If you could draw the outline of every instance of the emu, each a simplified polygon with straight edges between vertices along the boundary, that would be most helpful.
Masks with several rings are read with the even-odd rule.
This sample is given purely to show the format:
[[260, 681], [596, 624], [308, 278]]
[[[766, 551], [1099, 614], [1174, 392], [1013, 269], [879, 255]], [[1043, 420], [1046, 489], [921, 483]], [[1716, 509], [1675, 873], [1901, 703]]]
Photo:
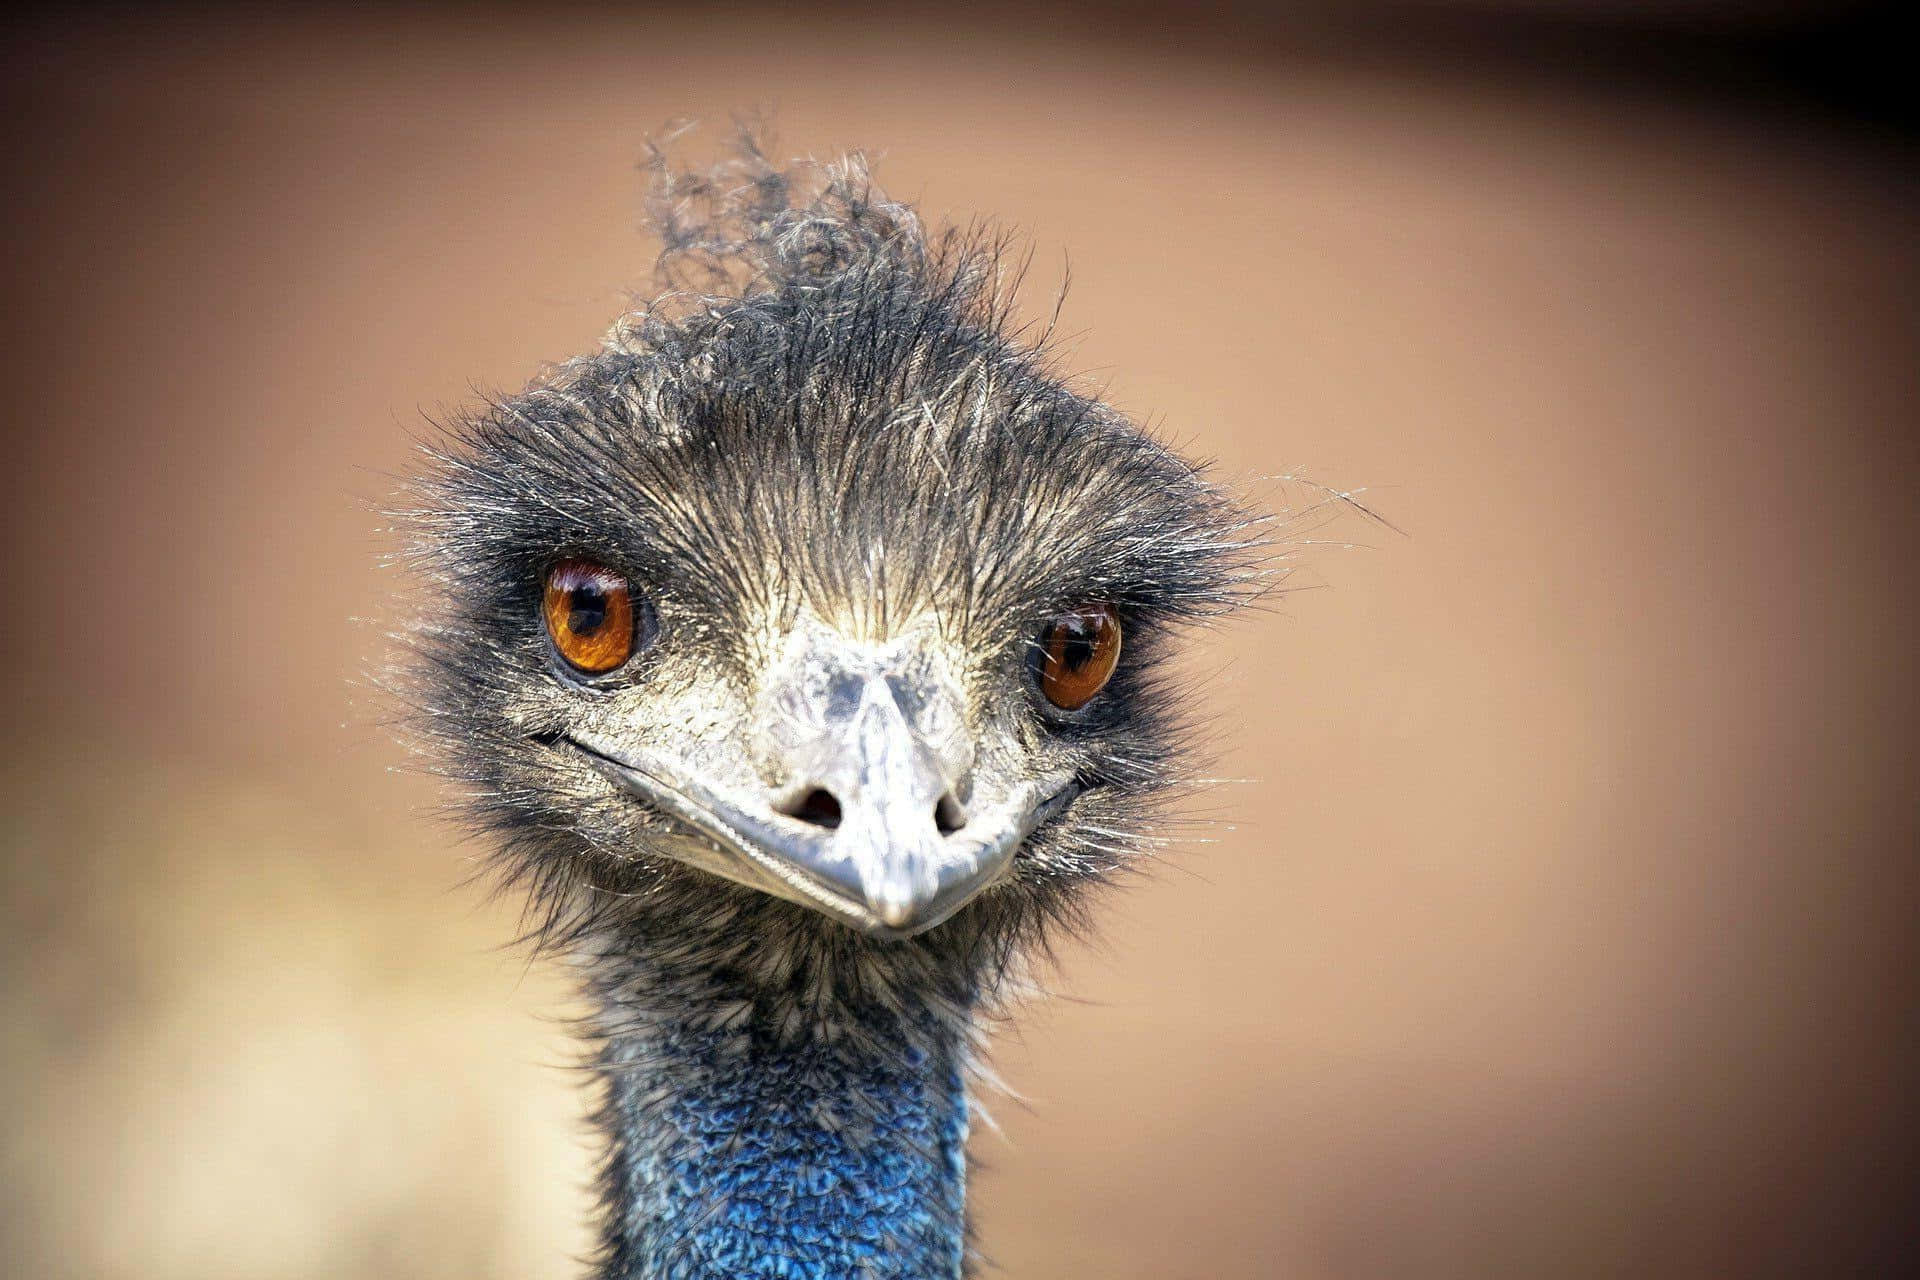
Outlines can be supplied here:
[[528, 895], [528, 938], [578, 968], [604, 1148], [597, 1274], [608, 1279], [961, 1277], [973, 1264], [964, 1194], [970, 1108], [984, 1025], [1020, 996], [1055, 930], [1085, 927], [1090, 896], [1151, 849], [1170, 792], [1191, 778], [1192, 721], [1164, 665], [1179, 632], [1247, 600], [1261, 575], [1258, 522], [1204, 472], [1059, 374], [1047, 336], [1015, 325], [1004, 238], [984, 229], [926, 232], [913, 210], [880, 194], [860, 158], [780, 168], [749, 134], [718, 169], [700, 174], [650, 152], [666, 296], [618, 321], [602, 348], [455, 417], [408, 484], [409, 554], [430, 589], [407, 630], [418, 745], [453, 780], [463, 819], [492, 840], [503, 881]]

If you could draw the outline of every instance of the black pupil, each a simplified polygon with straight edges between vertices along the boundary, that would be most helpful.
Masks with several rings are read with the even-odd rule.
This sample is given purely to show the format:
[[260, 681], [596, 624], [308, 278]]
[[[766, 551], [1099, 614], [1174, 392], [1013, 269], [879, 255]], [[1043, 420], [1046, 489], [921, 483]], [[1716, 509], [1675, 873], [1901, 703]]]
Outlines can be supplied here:
[[570, 631], [578, 635], [590, 635], [598, 630], [605, 624], [608, 611], [607, 593], [595, 585], [580, 585], [571, 589], [568, 594], [568, 606], [567, 625]]
[[1097, 625], [1090, 620], [1076, 618], [1059, 624], [1064, 636], [1060, 649], [1060, 661], [1068, 672], [1077, 672], [1092, 659], [1097, 637]]

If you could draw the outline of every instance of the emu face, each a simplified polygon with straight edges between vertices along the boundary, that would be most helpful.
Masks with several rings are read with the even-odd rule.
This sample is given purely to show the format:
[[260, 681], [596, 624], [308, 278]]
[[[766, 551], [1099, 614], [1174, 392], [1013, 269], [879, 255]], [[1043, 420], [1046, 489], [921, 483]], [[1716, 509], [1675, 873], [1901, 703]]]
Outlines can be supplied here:
[[1245, 521], [1198, 472], [1115, 413], [1055, 380], [1041, 355], [1006, 334], [988, 252], [962, 243], [931, 253], [894, 211], [879, 231], [872, 206], [843, 202], [831, 217], [814, 207], [803, 252], [771, 252], [745, 295], [627, 324], [599, 355], [562, 366], [545, 383], [461, 422], [419, 489], [418, 552], [445, 592], [418, 632], [441, 761], [472, 784], [471, 814], [509, 837], [509, 855], [563, 915], [584, 894], [596, 913], [686, 912], [720, 899], [764, 915], [780, 899], [871, 937], [906, 938], [959, 914], [1017, 924], [1059, 912], [1064, 889], [1115, 868], [1144, 835], [1142, 797], [1169, 783], [1181, 719], [1154, 679], [1169, 628], [1232, 604], [1244, 582]]

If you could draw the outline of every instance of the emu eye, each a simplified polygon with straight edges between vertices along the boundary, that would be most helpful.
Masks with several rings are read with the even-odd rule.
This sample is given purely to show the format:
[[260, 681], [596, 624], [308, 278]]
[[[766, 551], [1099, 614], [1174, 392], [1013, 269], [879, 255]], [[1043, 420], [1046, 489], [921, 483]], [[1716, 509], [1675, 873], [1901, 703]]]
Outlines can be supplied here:
[[1105, 687], [1115, 668], [1121, 649], [1121, 631], [1115, 610], [1108, 604], [1094, 604], [1076, 611], [1056, 616], [1047, 623], [1038, 637], [1040, 690], [1051, 704], [1064, 710], [1075, 710], [1085, 705]]
[[547, 571], [544, 586], [543, 613], [549, 635], [561, 656], [575, 669], [588, 674], [604, 674], [624, 664], [636, 649], [636, 621], [634, 601], [627, 581], [617, 573], [592, 561], [574, 559], [558, 562]]

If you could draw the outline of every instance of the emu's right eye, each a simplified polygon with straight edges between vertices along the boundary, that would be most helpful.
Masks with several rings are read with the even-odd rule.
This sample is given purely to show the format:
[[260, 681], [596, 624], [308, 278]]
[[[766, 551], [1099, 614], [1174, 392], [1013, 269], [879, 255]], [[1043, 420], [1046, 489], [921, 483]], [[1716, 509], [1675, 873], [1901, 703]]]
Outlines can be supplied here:
[[547, 629], [557, 651], [570, 666], [586, 674], [599, 675], [615, 670], [629, 660], [636, 647], [636, 613], [633, 595], [625, 578], [612, 570], [591, 561], [572, 559], [557, 562], [546, 573], [543, 597], [543, 612]]

